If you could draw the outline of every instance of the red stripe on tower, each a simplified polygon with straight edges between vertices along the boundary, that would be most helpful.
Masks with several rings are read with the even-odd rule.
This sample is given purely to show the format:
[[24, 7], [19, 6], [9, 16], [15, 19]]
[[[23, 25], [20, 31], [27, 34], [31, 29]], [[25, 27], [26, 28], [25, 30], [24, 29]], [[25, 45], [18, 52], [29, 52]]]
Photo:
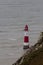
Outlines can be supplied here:
[[29, 47], [29, 41], [28, 30], [28, 25], [25, 25], [24, 34], [24, 44], [23, 49], [28, 49]]

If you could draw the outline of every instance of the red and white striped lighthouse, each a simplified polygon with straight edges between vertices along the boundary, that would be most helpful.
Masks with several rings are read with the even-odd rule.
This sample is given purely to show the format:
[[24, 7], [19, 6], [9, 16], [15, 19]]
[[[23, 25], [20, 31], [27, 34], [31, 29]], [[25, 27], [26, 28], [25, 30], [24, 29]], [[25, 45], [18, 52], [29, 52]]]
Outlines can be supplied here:
[[29, 40], [28, 29], [28, 25], [25, 25], [24, 32], [24, 44], [23, 49], [28, 49], [29, 47]]

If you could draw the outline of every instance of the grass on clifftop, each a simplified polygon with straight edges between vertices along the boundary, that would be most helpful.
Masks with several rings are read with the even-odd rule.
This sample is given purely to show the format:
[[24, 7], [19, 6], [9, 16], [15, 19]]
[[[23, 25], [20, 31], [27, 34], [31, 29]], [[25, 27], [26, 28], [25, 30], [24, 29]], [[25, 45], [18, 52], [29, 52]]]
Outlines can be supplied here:
[[24, 57], [23, 62], [19, 65], [43, 65], [43, 48], [40, 49], [31, 53]]

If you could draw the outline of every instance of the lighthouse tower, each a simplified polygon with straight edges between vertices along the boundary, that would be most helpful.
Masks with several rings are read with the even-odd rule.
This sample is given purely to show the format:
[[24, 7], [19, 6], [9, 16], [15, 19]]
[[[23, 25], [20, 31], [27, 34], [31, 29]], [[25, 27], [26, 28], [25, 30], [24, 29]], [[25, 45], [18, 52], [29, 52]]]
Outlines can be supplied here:
[[24, 32], [24, 44], [23, 49], [28, 49], [29, 47], [29, 40], [28, 29], [28, 25], [25, 25]]

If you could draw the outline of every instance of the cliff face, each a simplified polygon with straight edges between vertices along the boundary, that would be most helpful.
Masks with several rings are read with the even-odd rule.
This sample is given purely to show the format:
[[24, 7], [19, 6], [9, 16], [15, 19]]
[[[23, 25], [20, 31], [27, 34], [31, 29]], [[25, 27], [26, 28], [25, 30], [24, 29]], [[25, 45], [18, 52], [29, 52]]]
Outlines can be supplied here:
[[13, 64], [11, 65], [43, 65], [43, 32], [41, 32], [40, 37], [37, 43], [32, 47], [28, 49], [24, 55]]
[[31, 57], [33, 57], [28, 65], [43, 65], [43, 48], [39, 49], [38, 51], [34, 52], [33, 56]]
[[43, 65], [43, 47], [39, 49], [32, 52], [26, 56], [24, 58], [22, 63], [18, 65]]

